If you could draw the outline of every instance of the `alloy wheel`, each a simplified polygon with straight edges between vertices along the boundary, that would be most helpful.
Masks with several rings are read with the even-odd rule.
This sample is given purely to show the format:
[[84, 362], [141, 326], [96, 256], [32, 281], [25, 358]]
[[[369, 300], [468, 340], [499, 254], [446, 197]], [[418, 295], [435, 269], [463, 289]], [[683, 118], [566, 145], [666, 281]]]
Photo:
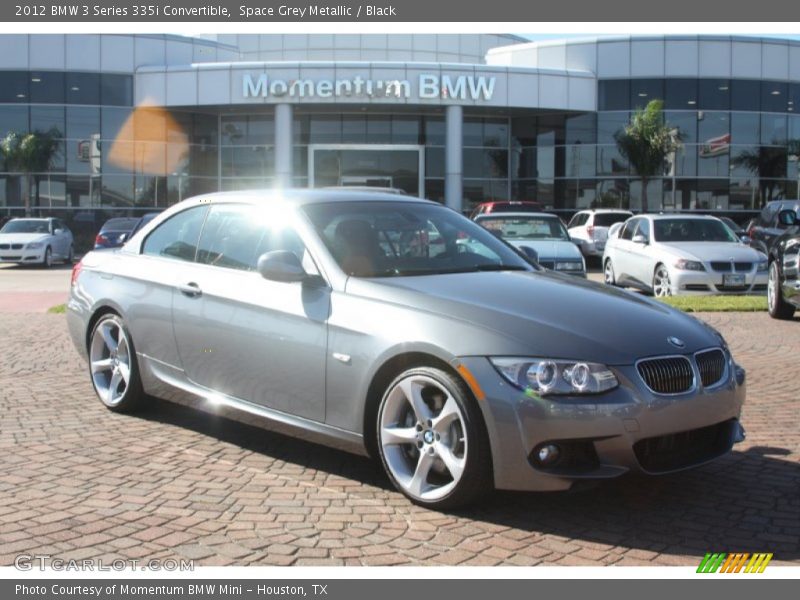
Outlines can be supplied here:
[[464, 418], [461, 409], [451, 393], [439, 382], [428, 376], [415, 374], [397, 381], [387, 394], [380, 416], [380, 443], [387, 468], [400, 487], [409, 495], [418, 500], [431, 502], [445, 497], [457, 486], [463, 475], [467, 462], [468, 442]]
[[608, 285], [615, 285], [615, 277], [613, 267], [611, 260], [607, 260], [605, 265], [604, 272], [604, 282]]
[[775, 309], [777, 294], [777, 289], [778, 281], [777, 266], [774, 262], [770, 267], [769, 271], [767, 291], [768, 309], [771, 313], [775, 313]]
[[659, 265], [656, 270], [653, 280], [653, 294], [657, 297], [666, 297], [672, 295], [671, 283], [669, 273], [666, 267], [662, 265]]
[[126, 334], [119, 322], [114, 319], [106, 319], [100, 323], [94, 332], [90, 347], [90, 361], [92, 378], [96, 390], [102, 402], [108, 406], [113, 407], [122, 401], [129, 386], [131, 375], [131, 361], [130, 344]]

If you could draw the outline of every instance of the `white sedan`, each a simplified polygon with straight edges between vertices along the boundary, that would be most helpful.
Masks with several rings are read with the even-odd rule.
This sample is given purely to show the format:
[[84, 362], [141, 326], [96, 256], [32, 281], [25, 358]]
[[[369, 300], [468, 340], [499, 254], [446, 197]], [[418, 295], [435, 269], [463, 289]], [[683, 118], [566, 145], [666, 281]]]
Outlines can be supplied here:
[[73, 235], [62, 220], [57, 218], [15, 218], [8, 221], [0, 230], [0, 263], [37, 264], [49, 267], [57, 260], [67, 263], [72, 263], [74, 254]]
[[766, 255], [742, 243], [722, 221], [710, 216], [666, 215], [642, 215], [628, 219], [618, 233], [608, 240], [603, 257], [604, 279], [607, 284], [639, 288], [658, 296], [685, 294], [740, 294], [765, 293], [768, 279], [768, 260]]

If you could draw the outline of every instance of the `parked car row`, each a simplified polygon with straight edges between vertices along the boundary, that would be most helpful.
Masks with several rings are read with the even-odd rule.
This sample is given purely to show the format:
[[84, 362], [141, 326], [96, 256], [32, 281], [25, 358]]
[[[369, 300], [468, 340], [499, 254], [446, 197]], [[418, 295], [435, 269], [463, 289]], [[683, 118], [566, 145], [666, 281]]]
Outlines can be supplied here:
[[[56, 262], [72, 264], [74, 260], [75, 248], [75, 239], [73, 233], [62, 219], [52, 217], [42, 218], [25, 218], [9, 218], [0, 229], [0, 263], [10, 263], [42, 266], [48, 268]], [[137, 231], [160, 213], [152, 212], [137, 218], [113, 218], [106, 221], [96, 235], [93, 250], [119, 247]]]

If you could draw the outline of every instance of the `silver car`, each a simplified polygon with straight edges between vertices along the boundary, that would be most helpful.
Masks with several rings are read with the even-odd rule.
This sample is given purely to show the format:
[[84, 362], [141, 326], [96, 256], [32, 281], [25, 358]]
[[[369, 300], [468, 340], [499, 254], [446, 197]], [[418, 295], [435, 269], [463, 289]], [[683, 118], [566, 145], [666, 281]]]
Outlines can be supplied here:
[[88, 359], [90, 379], [101, 401], [111, 410], [125, 412], [141, 408], [151, 396], [187, 404], [322, 443], [379, 458], [393, 484], [412, 501], [429, 507], [450, 508], [473, 501], [493, 487], [514, 490], [566, 490], [578, 482], [613, 478], [628, 472], [665, 473], [699, 465], [726, 453], [744, 436], [738, 419], [745, 396], [745, 376], [717, 331], [658, 302], [585, 280], [539, 269], [481, 226], [436, 203], [381, 193], [320, 190], [214, 194], [178, 203], [153, 220], [118, 250], [88, 253], [75, 268], [68, 310], [69, 331], [79, 352]]

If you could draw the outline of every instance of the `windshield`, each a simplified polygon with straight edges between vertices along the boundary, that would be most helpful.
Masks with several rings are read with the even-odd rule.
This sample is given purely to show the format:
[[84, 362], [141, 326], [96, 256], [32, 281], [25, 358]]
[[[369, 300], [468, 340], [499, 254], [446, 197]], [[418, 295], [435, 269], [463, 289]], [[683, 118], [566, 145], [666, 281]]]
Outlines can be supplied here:
[[304, 209], [321, 238], [343, 271], [358, 277], [383, 277], [500, 270], [535, 270], [532, 266], [517, 254], [514, 250], [477, 224], [451, 210], [441, 206], [403, 201], [399, 202], [351, 202], [308, 205]]
[[0, 233], [36, 233], [47, 234], [50, 232], [49, 227], [49, 221], [30, 219], [16, 219], [8, 222], [0, 229]]
[[485, 228], [506, 240], [558, 240], [569, 241], [569, 235], [558, 217], [538, 216], [494, 216], [479, 219], [478, 223]]
[[595, 213], [593, 222], [594, 226], [605, 227], [609, 227], [613, 224], [627, 220], [632, 215], [629, 213]]
[[654, 240], [661, 242], [735, 242], [739, 241], [730, 229], [720, 221], [715, 219], [699, 219], [680, 218], [676, 219], [654, 219]]

